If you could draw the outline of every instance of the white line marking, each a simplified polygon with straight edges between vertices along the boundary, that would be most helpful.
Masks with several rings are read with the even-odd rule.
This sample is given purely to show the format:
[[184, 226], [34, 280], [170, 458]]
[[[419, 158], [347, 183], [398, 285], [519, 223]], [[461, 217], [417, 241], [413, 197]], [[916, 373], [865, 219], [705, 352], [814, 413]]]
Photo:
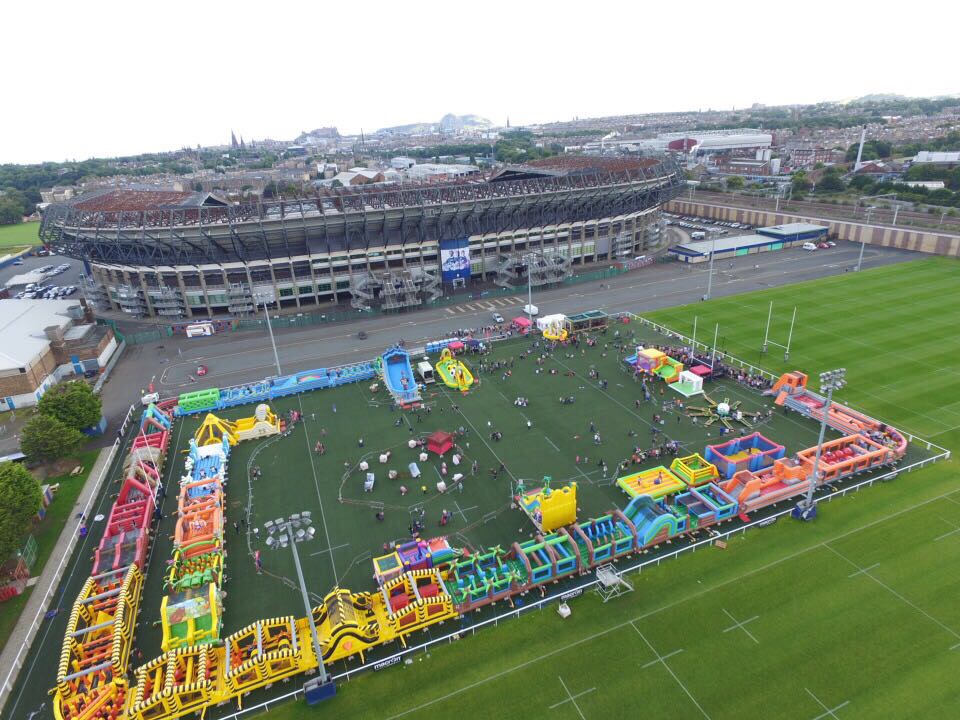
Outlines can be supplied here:
[[734, 622], [734, 625], [722, 631], [726, 633], [733, 630], [740, 629], [757, 644], [759, 644], [759, 640], [744, 627], [747, 624], [754, 621], [759, 618], [759, 614], [743, 621], [738, 621], [730, 612], [723, 608], [723, 612]]
[[955, 639], [960, 640], [960, 634], [931, 615], [888, 585], [874, 576], [866, 569], [861, 568], [854, 562], [838, 551], [827, 543], [823, 543], [823, 546], [854, 567], [860, 569], [864, 574], [903, 602], [923, 615], [953, 636]]
[[582, 720], [586, 720], [584, 715], [581, 709], [575, 700], [596, 690], [596, 687], [594, 687], [576, 694], [576, 695], [571, 694], [571, 693], [561, 676], [557, 676], [567, 696], [566, 699], [549, 707], [548, 709], [552, 710], [569, 702], [573, 704]]
[[[309, 435], [307, 431], [307, 423], [303, 421], [304, 436], [307, 449], [307, 454], [310, 461], [322, 522], [323, 524], [327, 547], [333, 547], [331, 540], [329, 530], [325, 518], [325, 513], [320, 491], [319, 480], [317, 476]], [[329, 555], [333, 572], [335, 585], [339, 584], [333, 551]], [[297, 396], [300, 409], [301, 417], [305, 417], [305, 413], [302, 401], [302, 394]]]
[[342, 548], [349, 547], [350, 543], [346, 543], [330, 548], [326, 548], [309, 554], [311, 557], [325, 553], [334, 551]]
[[704, 717], [710, 720], [710, 716], [707, 713], [695, 698], [686, 686], [669, 666], [666, 662], [666, 656], [660, 656], [654, 647], [634, 623], [630, 620], [630, 624], [650, 649], [658, 658], [657, 662], [661, 663], [691, 700], [700, 711]]
[[805, 691], [823, 708], [825, 712], [817, 716], [814, 720], [822, 720], [823, 718], [830, 717], [838, 719], [835, 711], [841, 709], [851, 702], [848, 700], [833, 708], [830, 708], [817, 697], [812, 691], [805, 687]]
[[[724, 587], [738, 583], [749, 577], [765, 572], [784, 563], [803, 556], [821, 547], [825, 543], [819, 542], [796, 551], [758, 567], [706, 588], [701, 589], [641, 614], [634, 618], [614, 625], [553, 649], [541, 655], [522, 662], [465, 685], [435, 698], [390, 716], [387, 720], [395, 720], [440, 703], [562, 653], [623, 629], [637, 621], [665, 612], [685, 603], [698, 599]], [[920, 508], [944, 499], [958, 491], [952, 490], [919, 502], [911, 506], [901, 508], [887, 515], [841, 533], [826, 542], [835, 542], [894, 519]]]
[[466, 524], [468, 521], [465, 512], [473, 510], [478, 508], [478, 506], [472, 506], [465, 508], [460, 507], [457, 501], [454, 501], [454, 504], [458, 512], [463, 519]]
[[934, 539], [934, 541], [938, 541], [950, 536], [960, 533], [960, 526], [956, 525], [950, 521], [947, 520], [941, 517], [940, 519], [945, 523], [949, 525], [954, 528], [954, 529]]
[[451, 315], [455, 315], [456, 313], [453, 309], [449, 308], [446, 308], [445, 311]]
[[653, 660], [650, 661], [641, 666], [642, 669], [645, 669], [651, 666], [659, 663], [674, 656], [683, 652], [683, 649], [678, 649], [663, 656], [659, 656]]
[[870, 571], [879, 567], [880, 563], [879, 562], [861, 570], [857, 570], [850, 574], [847, 578], [853, 578], [858, 575], [866, 573]]
[[553, 447], [555, 451], [559, 452], [560, 450], [550, 438], [546, 436], [544, 436], [547, 442]]

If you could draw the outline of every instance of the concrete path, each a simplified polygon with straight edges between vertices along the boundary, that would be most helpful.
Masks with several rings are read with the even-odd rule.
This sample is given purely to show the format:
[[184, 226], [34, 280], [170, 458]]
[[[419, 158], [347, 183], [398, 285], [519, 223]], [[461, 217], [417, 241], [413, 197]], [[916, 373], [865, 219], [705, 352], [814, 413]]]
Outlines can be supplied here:
[[78, 514], [88, 511], [107, 477], [118, 443], [101, 450], [84, 486], [48, 560], [33, 586], [25, 607], [7, 642], [0, 653], [0, 712], [6, 703], [38, 630], [42, 625], [43, 617], [56, 593], [61, 578], [71, 556], [78, 537], [79, 523]]

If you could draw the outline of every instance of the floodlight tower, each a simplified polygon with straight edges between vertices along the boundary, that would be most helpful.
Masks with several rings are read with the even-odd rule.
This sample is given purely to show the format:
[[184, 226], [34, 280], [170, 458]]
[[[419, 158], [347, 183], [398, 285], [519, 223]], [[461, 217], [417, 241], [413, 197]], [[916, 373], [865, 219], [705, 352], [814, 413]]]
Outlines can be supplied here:
[[297, 577], [311, 634], [313, 646], [318, 665], [319, 677], [307, 681], [304, 685], [304, 696], [309, 705], [335, 695], [336, 687], [326, 670], [323, 659], [323, 654], [303, 573], [296, 544], [314, 539], [316, 529], [312, 525], [312, 516], [308, 510], [290, 516], [266, 522], [264, 526], [268, 536], [265, 542], [268, 547], [275, 549], [289, 546], [292, 550]]
[[820, 373], [820, 384], [821, 392], [826, 392], [826, 399], [823, 407], [820, 431], [812, 470], [808, 480], [809, 484], [805, 498], [797, 504], [792, 513], [792, 517], [806, 521], [813, 520], [816, 516], [816, 508], [814, 496], [818, 483], [820, 473], [819, 466], [833, 393], [845, 386], [845, 367]]
[[275, 362], [278, 378], [282, 375], [281, 368], [271, 322], [268, 304], [274, 301], [274, 296], [272, 292], [259, 292], [254, 295], [255, 303], [258, 301], [263, 304], [264, 311]]
[[533, 263], [537, 261], [538, 257], [536, 253], [528, 252], [521, 257], [526, 266], [528, 278], [528, 297], [527, 314], [532, 328], [533, 322], [533, 317], [532, 310], [533, 306], [532, 301], [532, 271]]

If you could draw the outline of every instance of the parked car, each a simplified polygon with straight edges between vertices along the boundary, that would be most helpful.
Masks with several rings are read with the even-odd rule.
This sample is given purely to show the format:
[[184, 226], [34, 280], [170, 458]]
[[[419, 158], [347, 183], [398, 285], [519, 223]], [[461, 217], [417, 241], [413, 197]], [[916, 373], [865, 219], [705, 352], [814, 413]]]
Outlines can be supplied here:
[[501, 324], [505, 322], [504, 317], [498, 312], [493, 312], [492, 317], [493, 321], [498, 324]]
[[814, 251], [818, 248], [817, 247], [814, 243], [810, 242], [804, 242], [802, 246], [802, 249], [806, 251]]
[[830, 246], [825, 242], [821, 242], [816, 246], [820, 249], [829, 249]]

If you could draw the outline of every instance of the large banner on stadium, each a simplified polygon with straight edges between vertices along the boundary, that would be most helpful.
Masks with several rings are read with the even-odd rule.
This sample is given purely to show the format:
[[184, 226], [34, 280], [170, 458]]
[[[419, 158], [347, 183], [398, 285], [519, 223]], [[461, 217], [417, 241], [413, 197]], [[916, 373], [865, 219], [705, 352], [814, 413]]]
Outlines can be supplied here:
[[465, 281], [469, 280], [470, 273], [469, 238], [452, 240], [445, 240], [440, 242], [440, 255], [442, 278], [443, 283], [451, 283], [459, 279]]

